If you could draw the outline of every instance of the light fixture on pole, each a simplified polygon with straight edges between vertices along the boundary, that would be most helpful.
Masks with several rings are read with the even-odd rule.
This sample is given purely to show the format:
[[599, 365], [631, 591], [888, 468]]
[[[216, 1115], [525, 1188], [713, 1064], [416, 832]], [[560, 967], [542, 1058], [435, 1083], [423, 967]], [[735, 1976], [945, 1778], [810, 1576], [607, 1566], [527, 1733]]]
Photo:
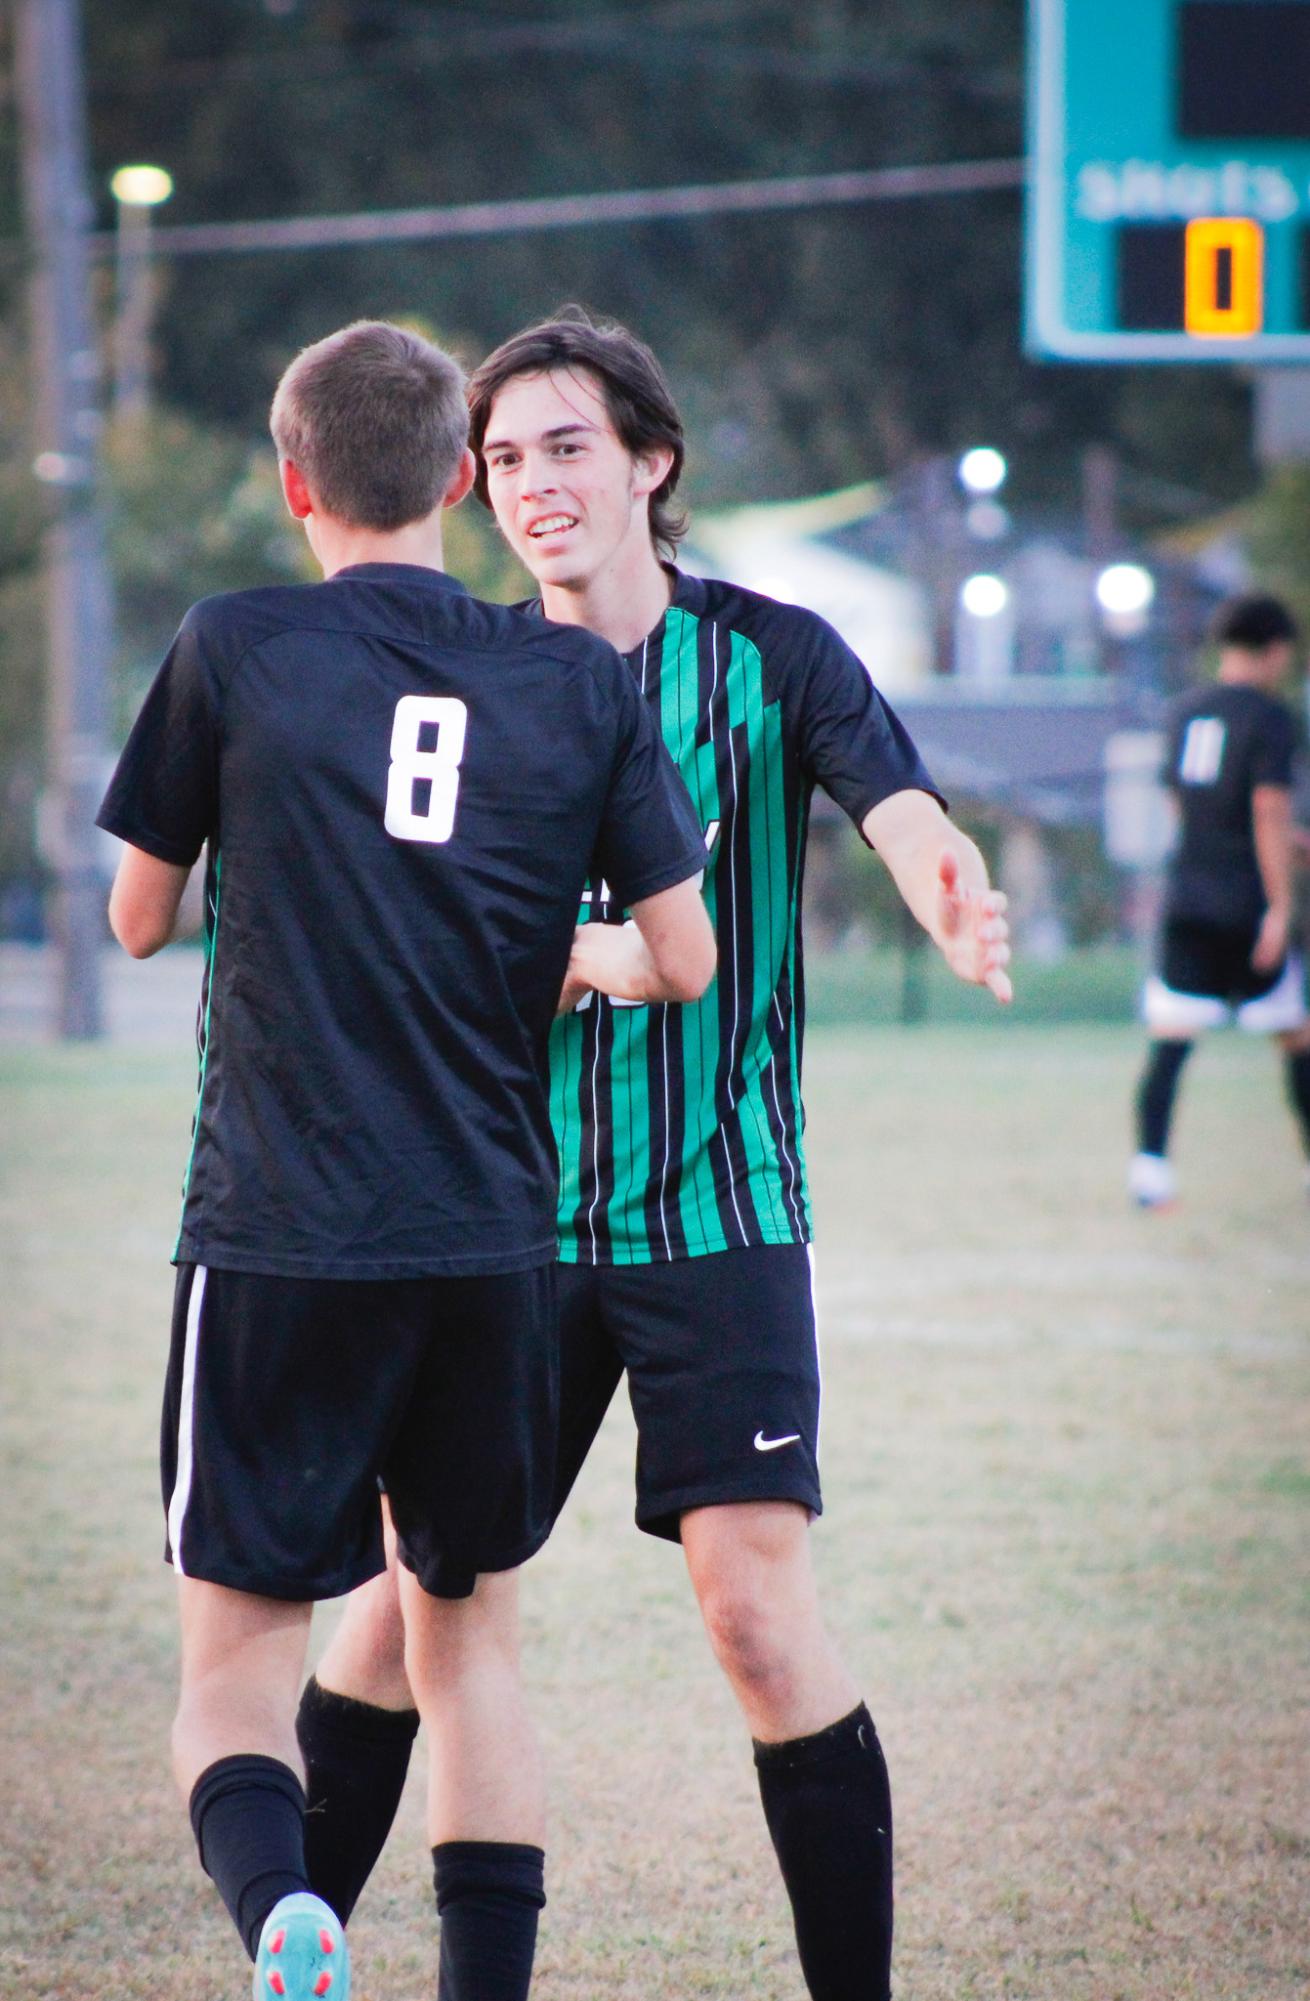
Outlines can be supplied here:
[[1156, 583], [1150, 571], [1137, 563], [1119, 562], [1103, 568], [1095, 580], [1095, 594], [1107, 631], [1116, 638], [1134, 638], [1145, 630], [1156, 593]]
[[153, 306], [152, 219], [154, 209], [172, 196], [173, 182], [166, 169], [141, 162], [120, 167], [109, 182], [117, 207], [116, 244], [116, 304], [114, 334], [114, 410], [117, 415], [140, 416], [149, 404], [149, 337]]
[[994, 448], [984, 446], [973, 448], [964, 453], [957, 466], [957, 476], [965, 490], [973, 497], [991, 496], [999, 491], [1008, 476], [1008, 466], [1004, 455]]
[[1010, 517], [996, 497], [1008, 477], [1008, 463], [996, 448], [980, 446], [965, 452], [956, 466], [956, 476], [969, 500], [965, 510], [965, 526], [971, 538], [977, 541], [998, 542], [1009, 532]]

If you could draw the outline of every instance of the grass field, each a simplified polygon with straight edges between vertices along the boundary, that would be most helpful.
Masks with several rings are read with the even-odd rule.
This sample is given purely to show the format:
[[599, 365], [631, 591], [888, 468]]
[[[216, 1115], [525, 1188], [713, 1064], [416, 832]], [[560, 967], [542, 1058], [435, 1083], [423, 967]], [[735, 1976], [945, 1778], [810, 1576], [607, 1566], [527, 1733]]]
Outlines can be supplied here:
[[[807, 1060], [825, 1355], [826, 1517], [815, 1538], [830, 1614], [878, 1717], [897, 1791], [899, 2000], [1290, 2001], [1310, 1984], [1310, 1644], [1305, 1590], [1310, 1518], [1310, 1215], [1268, 1048], [1218, 1041], [1194, 1061], [1179, 1129], [1186, 1203], [1168, 1218], [1129, 1213], [1120, 1195], [1136, 1036], [1127, 1029], [815, 1033]], [[156, 1489], [156, 1406], [168, 1318], [170, 1245], [193, 1083], [185, 1052], [2, 1051], [3, 1415], [0, 1995], [7, 2001], [216, 2001], [248, 1992], [243, 1959], [194, 1855], [165, 1764], [175, 1650]], [[703, 1642], [677, 1554], [631, 1531], [630, 1422], [616, 1410], [558, 1535], [525, 1576], [530, 1672], [552, 1777], [553, 1828], [536, 1994], [544, 2001], [800, 2001], [801, 1991], [740, 1725]], [[416, 1769], [393, 1842], [354, 1924], [359, 2001], [417, 2001], [433, 1992], [433, 1936]]]

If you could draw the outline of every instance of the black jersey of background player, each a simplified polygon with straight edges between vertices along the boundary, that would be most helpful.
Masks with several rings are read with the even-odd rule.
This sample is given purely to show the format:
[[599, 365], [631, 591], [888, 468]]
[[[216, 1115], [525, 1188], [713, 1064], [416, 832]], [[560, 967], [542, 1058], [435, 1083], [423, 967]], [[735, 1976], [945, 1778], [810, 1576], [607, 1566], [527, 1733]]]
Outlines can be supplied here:
[[200, 1090], [176, 1257], [212, 1266], [285, 1275], [380, 1278], [517, 1269], [555, 1257], [556, 1166], [545, 1087], [547, 1041], [587, 873], [602, 870], [629, 902], [686, 879], [704, 866], [702, 832], [622, 657], [592, 635], [475, 601], [446, 575], [406, 565], [363, 564], [318, 585], [259, 590], [204, 600], [189, 613], [136, 722], [101, 811], [100, 825], [164, 861], [189, 865], [209, 840], [207, 970], [202, 1000]]
[[1295, 734], [1292, 716], [1284, 704], [1252, 687], [1218, 682], [1182, 697], [1171, 709], [1164, 776], [1179, 803], [1179, 837], [1168, 871], [1167, 916], [1234, 928], [1257, 924], [1267, 905], [1253, 835], [1252, 794], [1259, 785], [1291, 786]]

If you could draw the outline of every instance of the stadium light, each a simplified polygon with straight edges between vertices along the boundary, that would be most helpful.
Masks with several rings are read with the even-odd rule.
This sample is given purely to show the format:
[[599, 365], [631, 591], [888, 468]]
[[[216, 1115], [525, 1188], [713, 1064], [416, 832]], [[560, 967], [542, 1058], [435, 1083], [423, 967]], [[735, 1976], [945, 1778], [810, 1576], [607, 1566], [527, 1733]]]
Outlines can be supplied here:
[[174, 184], [171, 175], [158, 165], [138, 163], [121, 166], [110, 179], [110, 190], [118, 204], [129, 207], [153, 208], [168, 200], [172, 196]]
[[982, 446], [969, 449], [960, 459], [957, 468], [957, 477], [966, 491], [975, 497], [995, 495], [1003, 485], [1009, 472], [1006, 458], [995, 448]]
[[1114, 618], [1138, 619], [1145, 616], [1155, 598], [1155, 582], [1150, 572], [1140, 565], [1131, 563], [1111, 564], [1099, 573], [1095, 585], [1095, 594], [1102, 611]]
[[152, 225], [153, 211], [172, 196], [174, 183], [166, 169], [146, 162], [121, 166], [110, 178], [109, 186], [117, 205], [116, 248], [116, 299], [114, 333], [114, 409], [120, 415], [141, 416], [149, 406], [149, 335], [153, 304]]
[[1010, 600], [1009, 588], [1000, 577], [986, 573], [978, 573], [967, 578], [961, 587], [960, 602], [963, 609], [973, 617], [986, 620], [996, 617], [1005, 610]]

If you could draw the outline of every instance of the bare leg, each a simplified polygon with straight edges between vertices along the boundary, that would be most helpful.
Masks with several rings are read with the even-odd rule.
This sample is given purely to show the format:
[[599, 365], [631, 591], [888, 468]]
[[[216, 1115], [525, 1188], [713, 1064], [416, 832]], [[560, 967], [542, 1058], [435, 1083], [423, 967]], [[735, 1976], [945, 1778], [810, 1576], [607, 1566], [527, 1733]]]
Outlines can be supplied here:
[[821, 1621], [810, 1561], [807, 1516], [795, 1503], [745, 1503], [700, 1509], [682, 1517], [683, 1548], [709, 1636], [753, 1735], [762, 1806], [792, 1908], [801, 1966], [812, 2001], [889, 2001], [892, 1934], [892, 1821], [889, 1782], [875, 1726]]
[[793, 1502], [751, 1502], [695, 1509], [682, 1517], [682, 1539], [685, 1558], [714, 1652], [733, 1689], [754, 1739], [767, 1744], [814, 1734], [853, 1710], [861, 1697], [823, 1625], [811, 1563], [807, 1511]]
[[330, 1907], [311, 1894], [305, 1859], [305, 1794], [294, 1716], [313, 1606], [267, 1599], [184, 1576], [178, 1580], [182, 1636], [182, 1687], [172, 1735], [174, 1772], [188, 1808], [202, 1866], [220, 1893], [259, 1976], [279, 1981], [276, 1992], [299, 1996], [327, 1992], [334, 1980], [344, 1988], [349, 1960], [338, 1919]]
[[350, 1593], [338, 1626], [314, 1673], [320, 1687], [383, 1710], [406, 1711], [416, 1707], [404, 1666], [405, 1635], [398, 1588], [395, 1532], [385, 1498], [382, 1504], [388, 1569]]
[[263, 1598], [183, 1576], [178, 1580], [182, 1644], [182, 1686], [172, 1732], [173, 1772], [185, 1799], [201, 1773], [222, 1757], [256, 1753], [279, 1761], [304, 1781], [294, 1724], [296, 1702], [306, 1651], [313, 1606]]
[[509, 1842], [541, 1845], [544, 1832], [544, 1786], [539, 1753], [519, 1675], [518, 1573], [484, 1574], [468, 1599], [445, 1600], [429, 1596], [402, 1565], [399, 1576], [406, 1635], [406, 1666], [430, 1744], [429, 1837], [434, 1846], [447, 1841]]
[[401, 1567], [400, 1588], [406, 1628], [406, 1663], [430, 1745], [429, 1826], [441, 1936], [439, 2001], [477, 1992], [486, 2001], [527, 2001], [543, 1887], [544, 1798], [540, 1759], [520, 1684], [517, 1573], [482, 1575], [469, 1599], [443, 1600], [428, 1596], [413, 1575]]

